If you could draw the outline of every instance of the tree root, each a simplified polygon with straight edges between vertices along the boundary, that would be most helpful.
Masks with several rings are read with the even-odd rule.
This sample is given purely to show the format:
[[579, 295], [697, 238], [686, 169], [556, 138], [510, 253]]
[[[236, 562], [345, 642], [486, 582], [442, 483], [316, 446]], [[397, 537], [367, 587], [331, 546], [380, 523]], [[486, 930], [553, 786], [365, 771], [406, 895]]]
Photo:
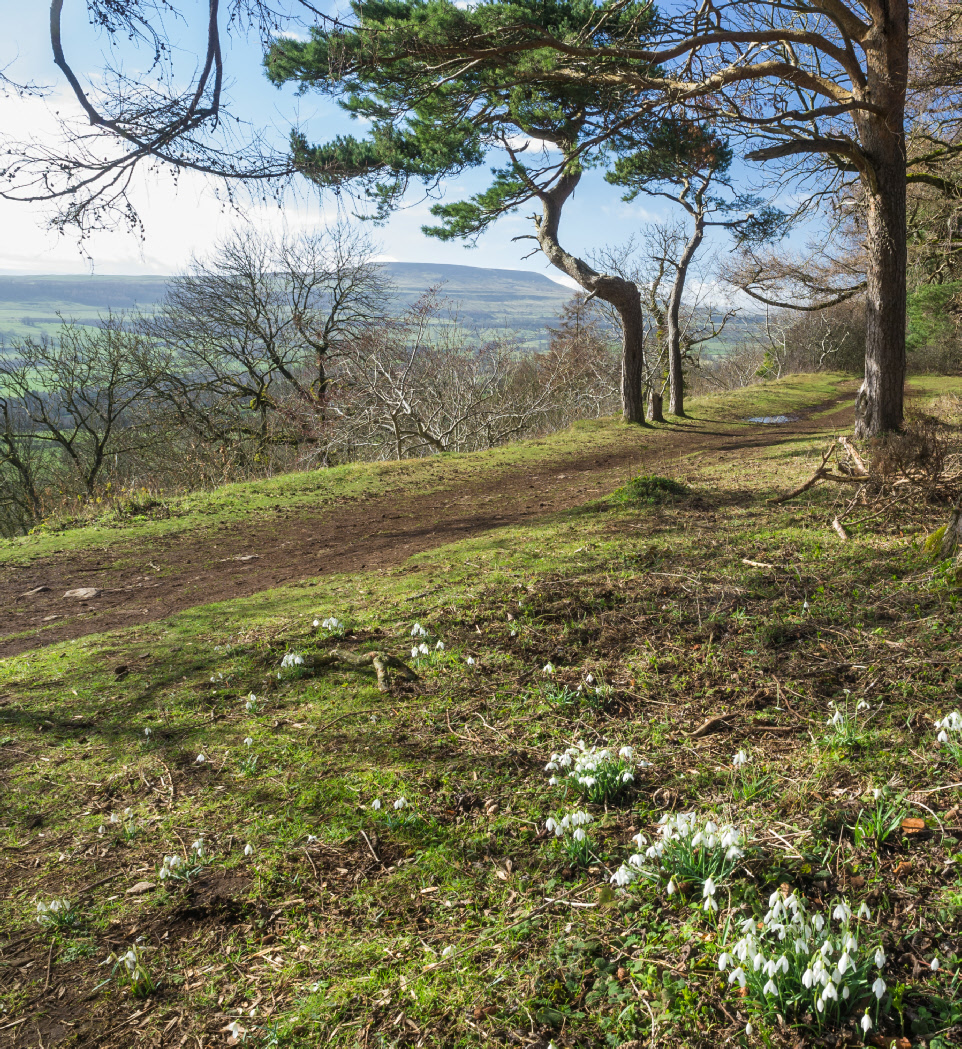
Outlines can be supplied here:
[[392, 672], [407, 681], [419, 681], [418, 675], [401, 660], [387, 653], [379, 651], [356, 654], [335, 648], [330, 654], [309, 656], [309, 665], [315, 668], [344, 664], [358, 669], [372, 665], [376, 672], [378, 689], [383, 692], [390, 692]]

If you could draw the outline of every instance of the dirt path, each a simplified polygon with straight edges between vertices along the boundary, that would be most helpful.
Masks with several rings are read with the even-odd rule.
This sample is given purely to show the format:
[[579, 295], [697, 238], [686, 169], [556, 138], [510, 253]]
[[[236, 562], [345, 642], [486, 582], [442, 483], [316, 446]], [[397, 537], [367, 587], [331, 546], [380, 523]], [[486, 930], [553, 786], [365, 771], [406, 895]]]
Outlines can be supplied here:
[[[415, 553], [506, 526], [527, 523], [606, 493], [634, 472], [666, 472], [665, 465], [700, 452], [699, 463], [752, 455], [755, 451], [852, 424], [851, 394], [812, 410], [809, 416], [835, 406], [833, 414], [779, 426], [750, 426], [737, 433], [719, 432], [708, 423], [664, 433], [617, 452], [559, 456], [532, 469], [509, 469], [492, 480], [426, 493], [405, 489], [340, 507], [326, 507], [315, 514], [278, 508], [274, 520], [248, 521], [207, 531], [192, 531], [142, 542], [126, 542], [121, 534], [113, 545], [87, 555], [76, 553], [37, 560], [26, 567], [3, 566], [0, 578], [0, 657], [114, 628], [161, 619], [186, 608], [249, 595], [278, 586], [324, 575], [396, 566]], [[64, 599], [65, 591], [85, 587], [102, 591], [92, 600]]]

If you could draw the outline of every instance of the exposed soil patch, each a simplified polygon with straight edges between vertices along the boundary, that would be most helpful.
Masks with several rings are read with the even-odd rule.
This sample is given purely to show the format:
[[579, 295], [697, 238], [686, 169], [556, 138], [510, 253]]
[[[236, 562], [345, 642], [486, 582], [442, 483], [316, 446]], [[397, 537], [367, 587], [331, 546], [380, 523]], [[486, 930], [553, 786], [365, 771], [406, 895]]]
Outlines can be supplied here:
[[[148, 543], [118, 542], [87, 555], [73, 554], [41, 559], [26, 566], [7, 566], [0, 570], [0, 605], [6, 609], [0, 628], [0, 656], [10, 656], [45, 645], [120, 627], [162, 619], [183, 609], [244, 596], [323, 575], [394, 567], [414, 554], [502, 527], [528, 523], [608, 493], [638, 471], [669, 473], [674, 462], [697, 455], [701, 466], [852, 425], [852, 409], [847, 395], [812, 410], [808, 416], [775, 428], [759, 424], [736, 433], [713, 431], [711, 423], [660, 435], [655, 442], [645, 439], [621, 452], [559, 457], [538, 466], [510, 469], [483, 484], [469, 483], [423, 495], [408, 488], [311, 514], [276, 507], [275, 519], [153, 539]], [[95, 597], [63, 597], [68, 590], [99, 590]], [[832, 415], [810, 418], [834, 406]]]

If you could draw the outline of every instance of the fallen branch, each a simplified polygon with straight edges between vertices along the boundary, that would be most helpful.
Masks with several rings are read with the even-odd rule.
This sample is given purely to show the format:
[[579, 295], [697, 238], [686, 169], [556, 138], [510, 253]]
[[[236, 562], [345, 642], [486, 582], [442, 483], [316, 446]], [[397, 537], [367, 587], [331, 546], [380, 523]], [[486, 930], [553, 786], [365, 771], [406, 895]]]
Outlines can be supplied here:
[[316, 655], [310, 658], [309, 665], [314, 668], [344, 664], [356, 668], [362, 668], [372, 664], [377, 674], [377, 688], [384, 693], [391, 689], [390, 671], [395, 671], [397, 675], [408, 681], [419, 681], [418, 675], [400, 659], [382, 651], [368, 652], [357, 655], [336, 649], [327, 655]]
[[780, 504], [796, 497], [813, 487], [825, 474], [825, 466], [835, 448], [835, 443], [833, 442], [824, 453], [821, 463], [810, 478], [803, 484], [786, 495], [769, 500], [774, 504]]

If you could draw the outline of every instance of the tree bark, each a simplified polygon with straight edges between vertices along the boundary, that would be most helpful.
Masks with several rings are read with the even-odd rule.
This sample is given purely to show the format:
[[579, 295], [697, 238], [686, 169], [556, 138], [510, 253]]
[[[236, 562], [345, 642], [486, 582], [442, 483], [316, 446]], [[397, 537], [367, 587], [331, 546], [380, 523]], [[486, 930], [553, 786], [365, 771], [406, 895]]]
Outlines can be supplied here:
[[569, 253], [559, 244], [558, 233], [563, 206], [580, 182], [580, 172], [571, 172], [561, 177], [551, 191], [539, 193], [543, 215], [536, 217], [537, 239], [543, 253], [554, 266], [573, 279], [591, 295], [611, 304], [617, 311], [623, 328], [622, 351], [622, 394], [623, 416], [627, 422], [645, 424], [644, 399], [644, 334], [640, 292], [635, 282], [613, 275], [599, 273], [581, 259]]
[[663, 393], [656, 378], [652, 383], [649, 390], [649, 399], [648, 420], [654, 422], [665, 422], [663, 410]]
[[904, 126], [907, 75], [909, 6], [906, 0], [890, 0], [886, 7], [887, 16], [866, 48], [867, 89], [870, 98], [884, 110], [884, 116], [863, 113], [857, 120], [861, 148], [868, 164], [859, 172], [868, 199], [867, 238], [870, 262], [867, 275], [866, 305], [867, 309], [865, 375], [856, 403], [856, 437], [867, 438], [902, 426], [905, 372], [906, 298], [906, 152]]
[[699, 196], [696, 209], [694, 230], [685, 247], [677, 265], [675, 278], [670, 292], [667, 313], [667, 332], [669, 387], [669, 411], [675, 416], [684, 417], [684, 382], [682, 358], [680, 319], [680, 309], [689, 267], [704, 237], [705, 227], [705, 218], [702, 203]]

